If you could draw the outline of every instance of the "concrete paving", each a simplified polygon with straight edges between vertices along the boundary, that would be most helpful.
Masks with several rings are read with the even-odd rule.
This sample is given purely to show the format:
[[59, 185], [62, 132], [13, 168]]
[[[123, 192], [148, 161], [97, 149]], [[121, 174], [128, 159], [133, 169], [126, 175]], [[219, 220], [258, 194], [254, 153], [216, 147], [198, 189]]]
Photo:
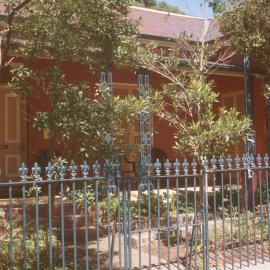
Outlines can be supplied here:
[[[231, 269], [238, 270], [270, 270], [270, 263], [269, 261], [265, 261], [263, 264], [260, 260], [255, 266], [255, 262], [250, 262], [248, 266], [247, 263], [248, 262], [244, 262], [243, 261], [242, 266], [240, 269], [240, 265], [236, 264], [233, 268], [232, 265], [226, 265], [226, 270], [233, 270]], [[223, 270], [223, 267], [219, 267], [218, 270]], [[216, 270], [216, 268], [212, 268], [209, 270]]]
[[[270, 270], [270, 262], [266, 262], [263, 264], [260, 263], [256, 265], [254, 263], [250, 263], [250, 265], [248, 266], [243, 266], [241, 270]], [[236, 267], [235, 269], [237, 269]]]
[[[132, 270], [144, 270], [148, 269], [155, 270], [183, 270], [187, 268], [180, 262], [179, 269], [176, 262], [168, 264], [167, 259], [164, 255], [159, 259], [154, 248], [154, 244], [153, 244], [151, 253], [151, 266], [149, 269], [149, 254], [147, 249], [143, 248], [139, 251], [138, 247], [132, 247], [131, 252]], [[125, 267], [125, 261], [124, 263], [125, 254], [128, 258], [129, 248], [126, 246], [125, 248], [123, 235], [116, 233], [115, 238], [114, 250], [115, 254], [113, 260], [113, 269], [120, 269], [120, 264], [123, 270]], [[264, 261], [264, 264], [262, 264], [262, 259], [258, 255], [257, 266], [254, 261], [250, 261], [249, 265], [243, 260], [241, 269], [239, 264], [235, 263], [233, 268], [228, 262], [225, 270], [264, 270], [270, 270], [270, 262], [268, 259]], [[99, 245], [101, 254], [109, 254], [108, 245], [108, 237], [100, 238]], [[103, 258], [104, 269], [108, 269], [108, 258]], [[96, 243], [94, 240], [89, 246], [90, 249], [95, 250], [96, 248]], [[198, 260], [197, 270], [202, 270], [201, 260]], [[224, 268], [220, 263], [217, 270], [224, 270]], [[212, 267], [208, 270], [216, 270], [216, 267]], [[128, 262], [126, 262], [126, 267], [128, 267]], [[139, 258], [141, 259], [139, 263]], [[125, 240], [128, 241], [128, 239]], [[222, 256], [222, 254], [219, 255]]]

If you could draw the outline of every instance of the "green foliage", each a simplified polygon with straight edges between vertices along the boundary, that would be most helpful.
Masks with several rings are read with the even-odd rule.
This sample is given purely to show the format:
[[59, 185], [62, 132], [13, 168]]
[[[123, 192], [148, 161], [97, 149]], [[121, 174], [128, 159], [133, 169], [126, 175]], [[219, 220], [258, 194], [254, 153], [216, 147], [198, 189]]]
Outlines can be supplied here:
[[211, 7], [212, 7], [214, 12], [217, 13], [222, 12], [224, 8], [224, 4], [226, 0], [225, 1], [223, 0], [210, 0], [208, 4], [210, 8]]
[[[129, 96], [122, 98], [116, 96], [112, 97], [109, 93], [106, 84], [100, 84], [93, 87], [84, 81], [76, 84], [68, 83], [64, 75], [55, 71], [54, 80], [50, 83], [46, 84], [47, 79], [49, 82], [52, 74], [50, 69], [47, 74], [42, 74], [43, 78], [40, 76], [40, 72], [30, 71], [26, 73], [26, 68], [19, 67], [15, 72], [17, 75], [13, 77], [11, 84], [13, 91], [20, 95], [25, 95], [25, 89], [29, 89], [28, 93], [35, 93], [35, 96], [42, 96], [48, 98], [52, 105], [50, 111], [38, 111], [34, 120], [34, 127], [41, 132], [48, 128], [51, 136], [55, 138], [56, 142], [64, 145], [65, 152], [62, 155], [76, 159], [89, 158], [112, 158], [113, 152], [119, 154], [125, 150], [135, 151], [137, 147], [131, 146], [127, 146], [123, 149], [120, 148], [120, 143], [124, 137], [129, 132], [133, 132], [134, 124], [138, 119], [139, 112], [145, 109], [148, 105], [148, 101], [134, 96]], [[35, 83], [41, 91], [35, 90], [31, 82], [35, 78]], [[124, 124], [130, 126], [129, 130], [124, 129]], [[115, 135], [109, 141], [108, 134]], [[31, 74], [31, 78], [26, 78], [25, 74]], [[21, 88], [22, 85], [28, 85], [24, 88]], [[114, 143], [117, 138], [118, 144]]]
[[135, 4], [136, 3], [140, 4], [146, 7], [152, 7], [157, 5], [157, 1], [155, 0], [135, 0]]
[[242, 2], [235, 0], [226, 1], [226, 6], [224, 3], [224, 9], [219, 18], [220, 26], [221, 31], [230, 39], [231, 43], [235, 48], [243, 53], [254, 57], [258, 59], [262, 56], [267, 56], [269, 50], [270, 30], [269, 32], [270, 26], [269, 20], [270, 12], [270, 2], [265, 0], [249, 0]]
[[[17, 15], [17, 20], [13, 27], [15, 32], [27, 42], [20, 44], [18, 50], [23, 56], [31, 59], [43, 56], [58, 58], [58, 60], [75, 60], [90, 66], [112, 63], [114, 52], [117, 47], [125, 44], [132, 36], [136, 34], [136, 25], [127, 20], [129, 1], [125, 0], [116, 1], [112, 0], [92, 0], [94, 1], [80, 0], [76, 1], [70, 0], [65, 1], [61, 0], [45, 2], [39, 0], [35, 0], [23, 7]], [[6, 6], [16, 6], [17, 0], [9, 0]]]
[[32, 78], [35, 74], [32, 70], [22, 65], [21, 65], [11, 71], [12, 75], [12, 89], [14, 89], [14, 91], [18, 91], [18, 94], [22, 96], [30, 96], [32, 93], [32, 88], [28, 81], [26, 80]]
[[232, 208], [237, 208], [238, 204], [238, 193], [239, 191], [239, 200], [241, 203], [241, 186], [238, 191], [237, 189], [236, 185], [232, 185], [230, 189], [229, 185], [224, 185], [223, 189], [223, 191], [221, 187], [219, 187], [214, 190], [214, 187], [210, 193], [209, 191], [208, 199], [209, 207], [212, 212], [214, 211], [214, 199], [216, 202], [216, 208], [217, 212], [221, 217], [222, 209], [222, 203], [224, 204], [224, 208], [225, 216], [228, 216], [228, 212], [230, 211], [230, 195], [232, 192]]
[[165, 1], [158, 1], [158, 2], [155, 0], [135, 0], [133, 4], [139, 6], [140, 6], [157, 10], [164, 11], [169, 13], [173, 13], [184, 14], [177, 6], [174, 6], [169, 4]]
[[42, 191], [42, 187], [35, 185], [34, 185], [30, 187], [26, 190], [27, 197], [30, 197], [35, 196], [36, 192], [36, 190], [39, 195]]
[[[9, 263], [9, 247], [10, 249], [9, 240], [9, 231], [10, 227], [7, 219], [2, 217], [0, 227], [0, 254], [1, 258], [0, 263], [0, 268], [4, 270], [4, 269], [8, 269]], [[13, 222], [12, 233], [13, 231], [13, 246], [14, 268], [12, 269], [18, 270], [22, 268], [24, 259], [24, 255], [22, 247], [23, 235], [23, 230], [21, 225]], [[27, 223], [26, 241], [27, 263], [27, 268], [32, 269], [37, 264], [36, 257], [36, 241], [35, 226], [31, 223]], [[39, 238], [40, 260], [40, 269], [49, 269], [49, 259], [48, 261], [49, 253], [48, 247], [49, 245], [49, 233], [48, 228], [40, 225], [39, 232]], [[55, 249], [57, 245], [57, 240], [55, 235], [53, 233], [52, 238], [53, 249]], [[53, 254], [53, 259], [56, 260], [56, 253]]]
[[[223, 34], [230, 42], [231, 46], [244, 55], [249, 55], [255, 65], [259, 65], [261, 70], [264, 69], [266, 74], [266, 84], [269, 85], [270, 75], [269, 55], [270, 45], [270, 1], [266, 0], [249, 0], [245, 1], [233, 0], [221, 1], [216, 0], [215, 3], [219, 6], [217, 19], [218, 19], [220, 25], [220, 29]], [[265, 96], [269, 98], [269, 88], [267, 85], [265, 91]]]
[[207, 80], [207, 76], [212, 70], [217, 68], [214, 64], [224, 61], [232, 56], [231, 52], [226, 50], [220, 42], [216, 40], [210, 43], [203, 41], [193, 44], [189, 43], [190, 37], [182, 33], [175, 41], [175, 45], [166, 50], [153, 43], [140, 48], [136, 51], [135, 60], [135, 65], [142, 66], [162, 76], [166, 82], [162, 86], [161, 90], [152, 89], [151, 98], [152, 110], [156, 113], [159, 118], [166, 120], [175, 131], [175, 143], [174, 148], [182, 154], [193, 155], [199, 159], [205, 155], [220, 153], [224, 153], [233, 146], [246, 139], [250, 135], [251, 129], [251, 121], [247, 118], [241, 115], [234, 109], [227, 109], [220, 107], [217, 111], [218, 101], [218, 91], [214, 89], [214, 82]]
[[[125, 0], [116, 1], [112, 0], [92, 1], [81, 0], [77, 1], [64, 1], [60, 0], [47, 2], [37, 0], [25, 5], [18, 13], [16, 22], [13, 27], [15, 32], [26, 41], [21, 43], [16, 52], [26, 60], [20, 66], [12, 70], [12, 79], [10, 85], [13, 91], [20, 96], [31, 96], [35, 99], [42, 99], [48, 103], [49, 111], [40, 110], [36, 112], [33, 125], [35, 129], [42, 133], [47, 129], [50, 134], [50, 153], [54, 152], [56, 145], [60, 144], [64, 146], [63, 156], [75, 159], [94, 158], [114, 158], [122, 154], [122, 150], [115, 142], [116, 138], [120, 143], [124, 133], [124, 123], [132, 127], [132, 122], [137, 120], [139, 112], [147, 106], [146, 102], [134, 96], [129, 96], [122, 99], [110, 96], [106, 85], [92, 85], [87, 82], [80, 81], [70, 83], [62, 66], [68, 62], [78, 62], [95, 71], [99, 71], [113, 62], [116, 54], [120, 47], [124, 49], [137, 34], [136, 23], [127, 20], [129, 1]], [[34, 65], [40, 57], [49, 58], [47, 66], [39, 69]], [[10, 7], [16, 6], [17, 2], [14, 0], [7, 3]], [[138, 149], [133, 145], [130, 150], [134, 151]], [[133, 132], [131, 127], [127, 132]]]
[[[53, 168], [52, 179], [55, 180], [59, 180], [60, 178], [60, 166], [64, 165], [65, 166], [67, 167], [68, 165], [68, 163], [66, 159], [60, 156], [58, 156], [54, 155], [51, 160], [51, 164]], [[46, 177], [47, 179], [47, 176]]]
[[264, 95], [266, 98], [267, 99], [269, 100], [270, 98], [270, 86], [267, 82], [266, 86], [265, 84]]
[[[124, 218], [123, 196], [123, 193], [119, 194], [119, 200], [117, 194], [110, 193], [106, 194], [107, 193], [104, 188], [104, 192], [106, 195], [101, 196], [103, 197], [101, 202], [99, 206], [100, 206], [100, 210], [102, 214], [101, 217], [101, 221], [105, 223], [106, 222], [108, 222], [108, 218], [110, 214], [111, 223], [113, 221], [116, 221], [118, 216], [118, 212], [120, 209], [120, 219], [123, 220]], [[120, 208], [119, 210], [118, 208], [118, 204]]]
[[[164, 195], [165, 194], [160, 194], [158, 199], [158, 194], [152, 191], [148, 192], [150, 193], [146, 192], [142, 193], [140, 197], [140, 203], [141, 211], [141, 215], [147, 217], [147, 216], [149, 212], [149, 201], [150, 199], [151, 207], [151, 213], [153, 216], [157, 216], [158, 210], [158, 203], [159, 201], [160, 212], [160, 216], [165, 218], [167, 209], [166, 201]], [[137, 209], [138, 211], [138, 207], [139, 201], [137, 205]]]
[[203, 113], [200, 122], [194, 121], [185, 123], [185, 129], [180, 129], [175, 138], [181, 138], [181, 140], [176, 141], [175, 148], [182, 153], [187, 153], [193, 152], [197, 157], [201, 152], [205, 155], [209, 155], [222, 153], [226, 153], [233, 146], [242, 141], [242, 137], [244, 134], [244, 138], [248, 134], [250, 127], [250, 120], [242, 116], [234, 109], [228, 110], [220, 109], [217, 115], [212, 111], [207, 111]]
[[160, 1], [155, 9], [164, 11], [173, 13], [184, 14], [184, 12], [183, 12], [176, 6], [169, 5], [167, 2], [163, 1], [161, 1], [161, 3]]
[[170, 197], [170, 211], [174, 213], [176, 213], [177, 209], [177, 205], [178, 203], [179, 214], [185, 214], [187, 210], [188, 213], [194, 213], [195, 209], [195, 205], [198, 213], [200, 206], [199, 198], [200, 200], [200, 198], [198, 194], [196, 194], [196, 201], [192, 198], [194, 198], [194, 192], [188, 191], [187, 192], [187, 198], [191, 198], [193, 199], [188, 199], [186, 203], [186, 196], [185, 191], [182, 191], [182, 190], [178, 192], [178, 197], [177, 194], [172, 194]]
[[93, 185], [87, 185], [86, 190], [85, 192], [83, 187], [81, 189], [77, 187], [73, 192], [73, 190], [70, 186], [66, 187], [64, 194], [65, 197], [72, 201], [74, 195], [75, 201], [75, 203], [77, 207], [83, 209], [85, 204], [85, 200], [87, 200], [87, 205], [89, 209], [93, 209], [95, 204], [95, 192], [92, 186]]
[[185, 14], [176, 6], [171, 5], [164, 1], [160, 1], [162, 2], [158, 2], [157, 6], [154, 6], [153, 9], [164, 11], [170, 13], [172, 13]]

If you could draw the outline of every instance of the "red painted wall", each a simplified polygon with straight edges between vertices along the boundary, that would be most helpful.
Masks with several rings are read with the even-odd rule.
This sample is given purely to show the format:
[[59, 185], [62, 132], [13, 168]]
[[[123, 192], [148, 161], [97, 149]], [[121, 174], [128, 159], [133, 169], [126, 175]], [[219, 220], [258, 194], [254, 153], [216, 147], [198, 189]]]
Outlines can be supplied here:
[[[263, 84], [263, 78], [254, 78], [253, 80], [254, 120], [256, 136], [256, 147], [257, 153], [265, 153], [266, 149], [265, 130], [265, 113], [264, 98], [262, 94]], [[154, 139], [154, 147], [164, 150], [170, 159], [174, 159], [176, 156], [180, 156], [171, 148], [174, 144], [174, 140], [173, 136], [174, 130], [168, 126], [166, 122], [155, 118], [154, 121], [155, 130]], [[231, 93], [235, 91], [244, 91], [244, 78], [239, 76], [213, 75], [209, 76], [209, 81], [213, 81], [214, 90], [220, 93], [220, 95], [225, 94]], [[158, 88], [159, 84], [163, 81], [157, 76], [151, 76], [150, 80], [152, 85]]]
[[[37, 95], [27, 99], [27, 146], [28, 162], [33, 162], [39, 150], [48, 148], [48, 140], [43, 140], [43, 134], [37, 133], [32, 127], [32, 120], [37, 110], [41, 110], [48, 111], [51, 105], [46, 100], [43, 95], [38, 94], [37, 90]], [[253, 79], [254, 101], [255, 123], [257, 137], [257, 151], [263, 153], [265, 150], [265, 122], [264, 101], [261, 94], [262, 90], [262, 79], [258, 78]], [[154, 122], [154, 147], [163, 150], [170, 159], [174, 159], [177, 155], [172, 148], [174, 141], [173, 135], [174, 131], [166, 122], [161, 120], [156, 115], [153, 120]], [[232, 91], [244, 90], [244, 81], [242, 77], [236, 76], [214, 75], [209, 76], [209, 80], [213, 80], [215, 90], [222, 93], [228, 93]], [[93, 83], [93, 84], [99, 81], [99, 75], [91, 73], [87, 68], [79, 64], [64, 63], [63, 69], [67, 76], [67, 79], [74, 82], [83, 80]], [[122, 70], [113, 69], [113, 83], [122, 83], [137, 84], [137, 77], [134, 71]], [[155, 88], [160, 88], [160, 85], [165, 82], [160, 76], [150, 73], [150, 85]], [[45, 68], [49, 66], [49, 61], [44, 60], [35, 63], [36, 68]]]
[[265, 122], [266, 124], [265, 113], [265, 100], [262, 94], [263, 90], [263, 79], [261, 78], [254, 78], [253, 81], [253, 96], [254, 108], [253, 106], [254, 114], [254, 121], [256, 133], [256, 152], [262, 154], [266, 152], [266, 129]]
[[[38, 89], [37, 89], [34, 96], [27, 98], [27, 157], [29, 163], [33, 163], [35, 161], [39, 151], [44, 149], [48, 149], [49, 145], [49, 141], [43, 138], [43, 134], [40, 133], [33, 129], [32, 125], [35, 115], [37, 111], [50, 111], [50, 104], [45, 95]], [[94, 87], [95, 83], [99, 82], [99, 74], [94, 74], [84, 66], [80, 64], [72, 63], [64, 63], [62, 69], [66, 76], [68, 81], [73, 82], [86, 81], [91, 83]], [[137, 78], [135, 72], [130, 71], [126, 70], [125, 71], [121, 70], [113, 69], [113, 82], [126, 83], [130, 83], [137, 84]], [[37, 69], [45, 69], [50, 66], [50, 62], [46, 60], [38, 61], [32, 65]], [[57, 146], [58, 149], [61, 153], [61, 146]]]
[[[35, 115], [37, 111], [50, 111], [50, 103], [46, 97], [43, 91], [37, 88], [35, 94], [31, 97], [27, 98], [27, 143], [28, 145], [27, 150], [28, 162], [33, 163], [39, 151], [44, 149], [48, 149], [49, 145], [49, 141], [43, 138], [43, 134], [36, 131], [32, 126], [32, 122]], [[64, 63], [63, 66], [63, 70], [66, 74], [67, 78], [70, 82], [83, 81], [81, 80], [92, 82], [97, 81], [98, 77], [94, 75], [86, 68], [79, 64], [73, 63]], [[50, 61], [46, 60], [40, 60], [33, 63], [34, 68], [39, 69], [47, 69], [50, 65]], [[57, 147], [61, 152], [61, 145]]]

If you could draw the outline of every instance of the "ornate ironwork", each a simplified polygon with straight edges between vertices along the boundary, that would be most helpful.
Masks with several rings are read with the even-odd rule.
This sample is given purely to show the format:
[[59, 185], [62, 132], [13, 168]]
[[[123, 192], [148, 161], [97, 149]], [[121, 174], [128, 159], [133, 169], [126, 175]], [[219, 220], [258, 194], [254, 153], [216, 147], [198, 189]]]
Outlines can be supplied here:
[[[252, 91], [251, 65], [250, 58], [251, 57], [247, 56], [244, 59], [244, 72], [245, 86], [244, 95], [245, 101], [244, 105], [245, 109], [245, 115], [251, 119], [254, 124], [253, 100]], [[246, 141], [246, 152], [249, 154], [253, 153], [254, 155], [256, 152], [256, 135], [255, 130], [251, 138], [247, 140]]]
[[[152, 131], [151, 115], [150, 112], [144, 111], [140, 115], [140, 138], [141, 150], [140, 159], [136, 165], [136, 169], [137, 181], [140, 183], [139, 186], [140, 193], [148, 189], [152, 190], [152, 184], [149, 179], [151, 173], [152, 167], [155, 167], [157, 173], [162, 169], [159, 166], [159, 160], [154, 165], [151, 163], [152, 159], [152, 147], [151, 143]], [[145, 98], [149, 95], [149, 76], [148, 71], [144, 69], [140, 69], [138, 72], [138, 92], [140, 97]]]
[[109, 67], [105, 70], [100, 72], [100, 82], [101, 82], [107, 85], [109, 92], [112, 96], [113, 92], [112, 85], [112, 71], [111, 67]]
[[[143, 111], [140, 115], [140, 135], [141, 151], [141, 155], [140, 160], [142, 168], [144, 168], [146, 164], [151, 162], [151, 152], [152, 148], [151, 144], [152, 130], [151, 116], [149, 112]], [[149, 76], [148, 71], [144, 69], [140, 69], [138, 73], [138, 90], [140, 97], [146, 98], [148, 96], [149, 92]]]
[[[189, 269], [199, 265], [209, 270], [209, 254], [211, 255], [213, 268], [219, 265], [240, 267], [256, 260], [259, 264], [268, 258], [268, 246], [270, 231], [269, 204], [269, 156], [251, 155], [230, 157], [216, 156], [203, 158], [203, 170], [196, 161], [180, 160], [163, 162], [157, 159], [155, 163], [145, 163], [147, 182], [135, 184], [135, 178], [122, 176], [120, 172], [120, 165], [118, 161], [112, 162], [107, 160], [101, 164], [84, 162], [77, 165], [73, 161], [59, 165], [49, 163], [45, 170], [36, 163], [28, 170], [26, 165], [22, 164], [20, 170], [21, 181], [12, 178], [7, 182], [0, 181], [1, 192], [6, 190], [7, 199], [0, 201], [0, 207], [7, 211], [1, 217], [1, 233], [0, 244], [4, 243], [8, 247], [0, 255], [5, 258], [4, 264], [5, 268], [24, 269], [28, 266], [32, 269], [65, 269], [67, 265], [81, 265], [81, 269], [88, 269], [84, 262], [89, 259], [89, 253], [78, 257], [76, 248], [79, 244], [84, 250], [93, 245], [93, 239], [88, 236], [92, 231], [96, 232], [96, 241], [98, 245], [105, 234], [111, 242], [103, 240], [102, 245], [103, 254], [99, 254], [99, 244], [95, 252], [91, 252], [91, 258], [97, 270], [108, 269], [113, 265], [118, 268], [127, 269], [152, 268], [153, 263], [145, 257], [145, 246], [151, 249], [151, 242], [157, 238], [158, 251], [166, 248], [167, 254], [166, 267], [173, 269]], [[66, 255], [66, 235], [73, 235], [72, 242], [75, 248], [75, 256], [66, 256], [66, 262], [61, 259]], [[40, 248], [44, 249], [42, 260], [36, 255], [34, 264], [27, 255], [29, 243], [34, 246], [31, 254], [38, 254]], [[45, 194], [48, 201], [47, 211], [41, 211], [40, 192]], [[53, 199], [55, 195], [52, 191], [53, 186], [58, 185], [60, 180], [60, 200]], [[244, 179], [243, 174], [250, 165], [253, 172], [250, 179]], [[183, 259], [171, 255], [172, 250], [181, 251], [185, 258]], [[73, 223], [66, 222], [67, 210], [73, 216]], [[30, 199], [26, 197], [33, 183], [35, 190]], [[129, 249], [136, 245], [138, 259], [134, 259], [134, 254]], [[59, 221], [55, 222], [54, 215], [55, 210], [60, 210]], [[40, 220], [46, 220], [47, 225], [45, 232], [40, 225]], [[164, 262], [156, 259], [157, 268], [163, 268]], [[55, 251], [62, 255], [60, 260], [54, 260]], [[85, 241], [76, 238], [78, 230]], [[119, 253], [122, 261], [114, 262]], [[119, 241], [119, 246], [114, 243], [116, 236]], [[136, 196], [135, 190], [144, 191]], [[203, 186], [202, 193], [198, 194], [198, 189]], [[199, 250], [198, 243], [204, 244]], [[212, 189], [211, 194], [207, 194], [210, 187]], [[115, 175], [119, 178], [114, 183]], [[138, 229], [139, 235], [133, 231]], [[104, 255], [110, 259], [104, 260]]]
[[[112, 70], [111, 66], [108, 66], [107, 68], [100, 72], [100, 82], [104, 85], [106, 86], [107, 90], [111, 97], [112, 96], [113, 96], [112, 78]], [[107, 134], [104, 134], [104, 139], [110, 148], [110, 150], [112, 150], [114, 146], [113, 144], [114, 140], [113, 138], [114, 136], [112, 132], [108, 132]], [[111, 114], [111, 121], [113, 121], [113, 114]]]

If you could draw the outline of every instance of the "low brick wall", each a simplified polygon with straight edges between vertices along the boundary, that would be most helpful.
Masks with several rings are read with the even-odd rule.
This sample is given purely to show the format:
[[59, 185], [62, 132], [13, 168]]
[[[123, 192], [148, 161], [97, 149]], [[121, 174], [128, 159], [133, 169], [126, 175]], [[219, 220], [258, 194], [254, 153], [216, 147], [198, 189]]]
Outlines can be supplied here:
[[[73, 211], [72, 202], [65, 200], [63, 204], [64, 208], [64, 218], [65, 240], [66, 242], [73, 241], [74, 220], [76, 225], [76, 237], [78, 241], [83, 240], [85, 236], [85, 213], [84, 209], [76, 208], [76, 212], [73, 216]], [[52, 226], [53, 230], [60, 239], [62, 226], [61, 219], [61, 209], [60, 198], [56, 197], [53, 205], [52, 212]], [[43, 228], [49, 227], [49, 215], [48, 198], [44, 196], [45, 197], [40, 197], [38, 208], [38, 216], [39, 226], [43, 226]], [[11, 218], [14, 226], [18, 225], [22, 225], [23, 221], [23, 214], [22, 199], [18, 198], [12, 200], [12, 214]], [[26, 217], [25, 215], [27, 226], [35, 226], [36, 222], [36, 215], [35, 198], [27, 198], [25, 202], [26, 206]], [[97, 235], [96, 224], [96, 213], [95, 209], [91, 209], [87, 211], [88, 225], [88, 235], [89, 239], [96, 239]], [[0, 199], [0, 216], [8, 223], [10, 219], [10, 214], [9, 199]], [[99, 232], [100, 237], [104, 235], [107, 229], [106, 229], [101, 226], [100, 225]]]

